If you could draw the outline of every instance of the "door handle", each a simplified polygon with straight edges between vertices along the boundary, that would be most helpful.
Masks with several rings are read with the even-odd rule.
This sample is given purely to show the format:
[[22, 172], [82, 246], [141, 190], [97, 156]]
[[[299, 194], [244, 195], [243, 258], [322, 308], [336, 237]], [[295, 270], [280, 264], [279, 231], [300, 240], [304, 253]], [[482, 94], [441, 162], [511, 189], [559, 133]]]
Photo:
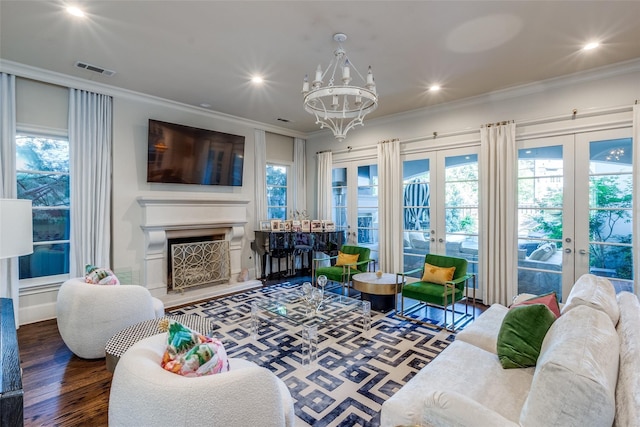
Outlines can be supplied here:
[[569, 248], [566, 248], [564, 251], [565, 253], [569, 254], [573, 251]]
[[578, 254], [585, 255], [589, 253], [589, 252], [584, 249], [580, 249], [578, 252], [580, 253]]
[[441, 238], [437, 240], [441, 243], [445, 242], [444, 241], [444, 240], [445, 239]]

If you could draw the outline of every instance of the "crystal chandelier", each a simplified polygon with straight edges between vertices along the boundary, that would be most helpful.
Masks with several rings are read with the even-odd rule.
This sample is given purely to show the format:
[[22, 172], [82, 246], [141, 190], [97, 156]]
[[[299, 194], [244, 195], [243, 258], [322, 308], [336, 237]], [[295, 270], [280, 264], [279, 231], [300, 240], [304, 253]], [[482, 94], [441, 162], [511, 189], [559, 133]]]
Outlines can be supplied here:
[[[345, 34], [339, 33], [332, 37], [340, 45], [334, 52], [334, 57], [324, 72], [319, 64], [315, 74], [315, 78], [310, 86], [308, 75], [305, 75], [302, 90], [305, 110], [311, 114], [315, 115], [316, 124], [320, 124], [321, 129], [326, 127], [331, 129], [336, 139], [340, 142], [344, 140], [348, 131], [358, 125], [363, 125], [363, 118], [378, 107], [378, 99], [372, 71], [370, 65], [365, 79], [347, 57], [347, 55], [341, 44], [348, 38]], [[351, 70], [352, 68], [362, 81], [362, 86], [351, 85]], [[327, 85], [323, 87], [323, 79], [331, 72]], [[337, 71], [341, 84], [335, 80]]]

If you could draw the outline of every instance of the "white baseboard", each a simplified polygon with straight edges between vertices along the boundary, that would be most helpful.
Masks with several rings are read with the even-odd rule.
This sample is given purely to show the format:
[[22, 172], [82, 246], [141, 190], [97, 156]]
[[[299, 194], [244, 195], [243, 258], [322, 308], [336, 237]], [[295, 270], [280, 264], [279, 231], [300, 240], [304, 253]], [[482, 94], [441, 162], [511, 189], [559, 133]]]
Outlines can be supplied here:
[[20, 325], [24, 325], [57, 318], [56, 317], [56, 302], [51, 302], [33, 306], [21, 307], [19, 309], [19, 321]]

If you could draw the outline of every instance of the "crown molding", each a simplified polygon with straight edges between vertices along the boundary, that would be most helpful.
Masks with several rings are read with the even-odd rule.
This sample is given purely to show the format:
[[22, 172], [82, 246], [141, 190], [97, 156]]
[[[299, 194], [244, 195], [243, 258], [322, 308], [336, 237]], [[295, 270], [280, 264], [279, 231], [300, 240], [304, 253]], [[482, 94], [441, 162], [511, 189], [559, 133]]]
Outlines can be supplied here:
[[20, 77], [44, 82], [60, 86], [95, 92], [114, 97], [146, 102], [168, 107], [191, 113], [201, 114], [209, 117], [282, 135], [307, 139], [307, 134], [280, 127], [235, 116], [154, 96], [76, 77], [27, 65], [3, 59], [0, 59], [0, 71]]
[[[435, 105], [368, 120], [366, 124], [382, 125], [402, 119], [418, 118], [430, 115], [488, 103], [516, 98], [582, 83], [604, 79], [636, 72], [640, 72], [640, 58], [635, 59], [554, 78], [534, 82], [523, 85], [486, 93], [463, 99]], [[309, 136], [317, 136], [318, 132], [312, 132]]]

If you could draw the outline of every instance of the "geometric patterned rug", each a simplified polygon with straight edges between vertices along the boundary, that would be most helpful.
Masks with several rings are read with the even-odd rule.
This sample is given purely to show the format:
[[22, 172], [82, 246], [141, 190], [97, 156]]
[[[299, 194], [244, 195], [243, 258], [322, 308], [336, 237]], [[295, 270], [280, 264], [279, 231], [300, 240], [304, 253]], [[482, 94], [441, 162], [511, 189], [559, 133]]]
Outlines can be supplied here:
[[257, 341], [251, 336], [251, 301], [255, 298], [267, 297], [299, 286], [299, 284], [286, 282], [222, 298], [169, 310], [169, 314], [191, 314], [211, 318], [214, 324], [214, 336], [223, 342], [228, 356], [247, 359], [269, 369], [286, 383], [294, 400], [297, 426], [379, 426], [381, 405], [421, 369], [430, 362], [455, 339], [455, 334], [436, 327], [409, 321], [395, 316], [393, 312], [386, 314], [371, 310], [371, 328], [368, 334], [363, 334], [360, 312], [349, 314], [353, 319], [342, 318], [338, 325], [318, 329], [318, 361], [310, 367], [302, 366], [301, 329], [278, 318], [263, 321]]

